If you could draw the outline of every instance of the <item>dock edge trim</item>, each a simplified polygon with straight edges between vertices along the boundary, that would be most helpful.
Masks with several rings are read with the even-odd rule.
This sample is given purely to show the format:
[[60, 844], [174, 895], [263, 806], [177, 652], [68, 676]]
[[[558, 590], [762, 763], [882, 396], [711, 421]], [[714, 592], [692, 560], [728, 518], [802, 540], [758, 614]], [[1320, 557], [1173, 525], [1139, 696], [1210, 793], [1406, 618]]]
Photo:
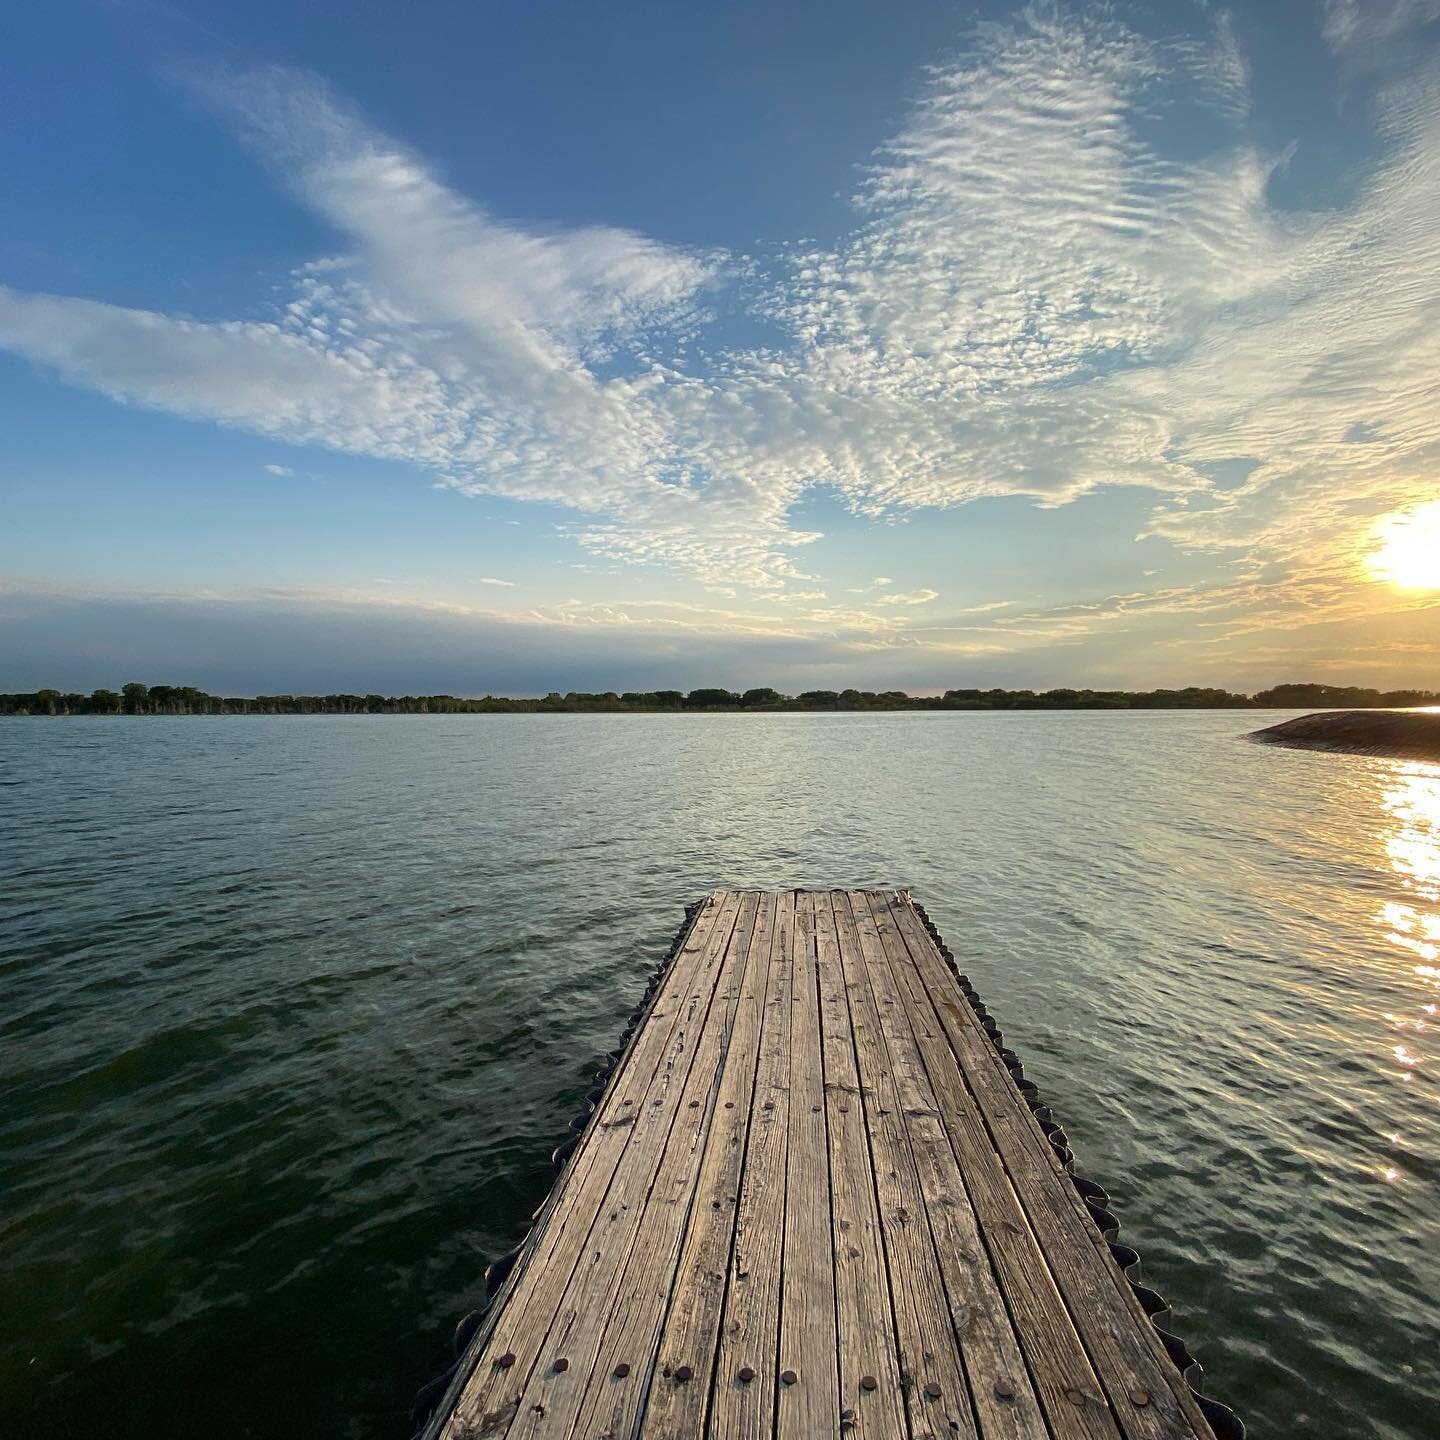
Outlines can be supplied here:
[[485, 1298], [481, 1306], [462, 1317], [453, 1330], [452, 1346], [456, 1359], [452, 1365], [418, 1391], [409, 1417], [414, 1440], [439, 1440], [441, 1428], [459, 1401], [509, 1293], [543, 1228], [540, 1223], [557, 1199], [559, 1179], [595, 1121], [604, 1093], [629, 1057], [634, 1038], [654, 1004], [665, 977], [687, 941], [700, 914], [708, 902], [708, 896], [686, 906], [683, 921], [660, 961], [650, 970], [643, 995], [630, 1014], [617, 1046], [605, 1054], [584, 1097], [583, 1108], [570, 1120], [567, 1137], [554, 1148], [551, 1157], [556, 1179], [531, 1217], [531, 1225], [522, 1240], [488, 1266], [484, 1275]]
[[911, 896], [909, 901], [993, 1044], [1065, 1173], [1069, 1176], [1090, 1217], [1107, 1242], [1110, 1253], [1218, 1440], [1244, 1440], [1246, 1429], [1238, 1415], [1223, 1403], [1202, 1393], [1203, 1370], [1182, 1339], [1166, 1327], [1173, 1311], [1163, 1296], [1141, 1280], [1141, 1258], [1135, 1249], [1119, 1241], [1120, 1219], [1109, 1209], [1110, 1198], [1101, 1185], [1079, 1173], [1064, 1131], [1049, 1105], [1042, 1099], [1034, 1082], [1025, 1078], [1021, 1061], [1003, 1042], [1002, 1033], [923, 906]]

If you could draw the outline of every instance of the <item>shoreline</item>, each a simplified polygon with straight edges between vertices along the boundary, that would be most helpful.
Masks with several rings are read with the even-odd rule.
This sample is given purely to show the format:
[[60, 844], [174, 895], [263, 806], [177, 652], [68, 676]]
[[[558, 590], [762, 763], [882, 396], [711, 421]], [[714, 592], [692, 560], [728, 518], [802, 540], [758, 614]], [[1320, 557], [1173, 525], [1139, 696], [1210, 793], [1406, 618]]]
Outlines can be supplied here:
[[550, 692], [543, 697], [471, 696], [331, 692], [323, 695], [280, 693], [243, 697], [214, 695], [192, 686], [131, 684], [120, 690], [97, 689], [88, 694], [50, 689], [0, 694], [0, 715], [55, 718], [90, 715], [120, 718], [255, 715], [413, 715], [597, 713], [606, 714], [769, 714], [784, 713], [1134, 711], [1305, 710], [1390, 711], [1440, 705], [1440, 692], [1418, 689], [1383, 691], [1366, 688], [1287, 683], [1247, 695], [1211, 686], [1137, 691], [1060, 687], [1047, 689], [955, 688], [933, 695], [912, 695], [904, 691], [812, 690], [789, 696], [767, 686], [736, 692], [717, 687], [639, 692]]
[[1251, 733], [1248, 738], [1260, 744], [1334, 753], [1380, 756], [1427, 761], [1440, 761], [1440, 710], [1369, 709], [1328, 712], [1301, 716]]
[[[306, 718], [311, 719], [465, 718], [497, 718], [539, 716], [719, 716], [917, 714], [1021, 715], [1054, 714], [1164, 714], [1273, 713], [1294, 710], [1295, 706], [1055, 706], [1009, 707], [918, 705], [914, 706], [837, 707], [815, 708], [792, 706], [757, 708], [734, 707], [601, 709], [584, 707], [439, 711], [435, 710], [335, 711], [270, 710], [115, 713], [84, 712], [0, 711], [0, 719], [88, 719], [121, 720]], [[1407, 707], [1376, 707], [1365, 714], [1396, 714], [1421, 713]], [[1297, 749], [1301, 743], [1259, 739], [1263, 730], [1246, 735], [1259, 743], [1288, 744]], [[1316, 744], [1305, 748], [1340, 748]]]

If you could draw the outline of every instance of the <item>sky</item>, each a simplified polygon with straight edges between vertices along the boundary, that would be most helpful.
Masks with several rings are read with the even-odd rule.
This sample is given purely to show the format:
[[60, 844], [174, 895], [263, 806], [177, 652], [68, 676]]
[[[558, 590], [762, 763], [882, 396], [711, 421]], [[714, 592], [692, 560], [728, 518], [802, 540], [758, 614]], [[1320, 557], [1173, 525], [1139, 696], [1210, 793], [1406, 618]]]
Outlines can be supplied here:
[[176, 682], [233, 694], [336, 690], [467, 694], [766, 685], [800, 689], [1212, 685], [1248, 690], [1287, 680], [1440, 687], [1440, 0], [971, 6], [923, 0], [645, 0], [418, 0], [409, 4], [58, 0], [6, 12], [0, 54], [0, 690]]

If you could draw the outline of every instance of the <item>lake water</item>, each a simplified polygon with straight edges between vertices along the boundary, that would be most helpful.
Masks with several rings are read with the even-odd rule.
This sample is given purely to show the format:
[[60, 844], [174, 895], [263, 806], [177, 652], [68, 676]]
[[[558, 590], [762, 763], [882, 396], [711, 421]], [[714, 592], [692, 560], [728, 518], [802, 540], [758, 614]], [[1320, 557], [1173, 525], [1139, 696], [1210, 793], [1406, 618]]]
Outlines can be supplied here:
[[449, 1327], [479, 1300], [484, 1265], [515, 1242], [552, 1179], [548, 1158], [682, 915], [682, 905], [715, 886], [912, 885], [1066, 1127], [1082, 1170], [1104, 1184], [1210, 1383], [1260, 1437], [1428, 1437], [1440, 1432], [1440, 1093], [1440, 767], [1253, 747], [1237, 737], [1266, 718], [1240, 713], [1084, 713], [3, 720], [0, 737], [0, 1434], [19, 1437], [403, 1437], [413, 1390], [449, 1363]]

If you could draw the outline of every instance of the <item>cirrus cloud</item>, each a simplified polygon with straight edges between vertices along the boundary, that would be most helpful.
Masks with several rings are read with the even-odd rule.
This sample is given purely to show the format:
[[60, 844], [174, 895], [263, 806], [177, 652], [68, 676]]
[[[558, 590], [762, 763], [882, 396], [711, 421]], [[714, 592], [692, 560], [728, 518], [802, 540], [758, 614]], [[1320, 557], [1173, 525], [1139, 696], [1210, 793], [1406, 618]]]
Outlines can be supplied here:
[[[1271, 572], [1254, 603], [1272, 603], [1312, 572], [1355, 579], [1358, 520], [1432, 495], [1440, 460], [1440, 90], [1431, 67], [1399, 66], [1372, 95], [1377, 157], [1345, 208], [1311, 215], [1276, 208], [1269, 183], [1286, 158], [1247, 139], [1248, 68], [1223, 15], [1201, 34], [1151, 39], [1104, 12], [1034, 6], [1005, 24], [980, 24], [961, 59], [935, 67], [905, 124], [871, 159], [856, 195], [854, 232], [832, 248], [798, 247], [774, 265], [676, 247], [609, 225], [555, 231], [494, 218], [313, 76], [280, 69], [205, 78], [195, 87], [297, 199], [334, 228], [342, 247], [297, 271], [288, 303], [263, 319], [205, 320], [0, 288], [0, 344], [115, 399], [339, 451], [411, 460], [457, 491], [558, 504], [576, 515], [569, 533], [598, 557], [685, 571], [712, 588], [816, 596], [792, 512], [805, 493], [824, 488], [867, 517], [1010, 495], [1061, 506], [1106, 486], [1142, 487], [1158, 497], [1148, 534]], [[1340, 0], [1327, 7], [1324, 33], [1339, 54], [1378, 53], [1434, 10], [1418, 1], [1392, 7], [1385, 21]], [[782, 339], [765, 349], [706, 344], [711, 301], [740, 274]], [[1207, 154], [1166, 150], [1156, 121], [1183, 104], [1206, 116], [1215, 140]], [[934, 590], [878, 596], [886, 608], [929, 603]], [[1247, 472], [1239, 484], [1216, 478], [1238, 462]]]

